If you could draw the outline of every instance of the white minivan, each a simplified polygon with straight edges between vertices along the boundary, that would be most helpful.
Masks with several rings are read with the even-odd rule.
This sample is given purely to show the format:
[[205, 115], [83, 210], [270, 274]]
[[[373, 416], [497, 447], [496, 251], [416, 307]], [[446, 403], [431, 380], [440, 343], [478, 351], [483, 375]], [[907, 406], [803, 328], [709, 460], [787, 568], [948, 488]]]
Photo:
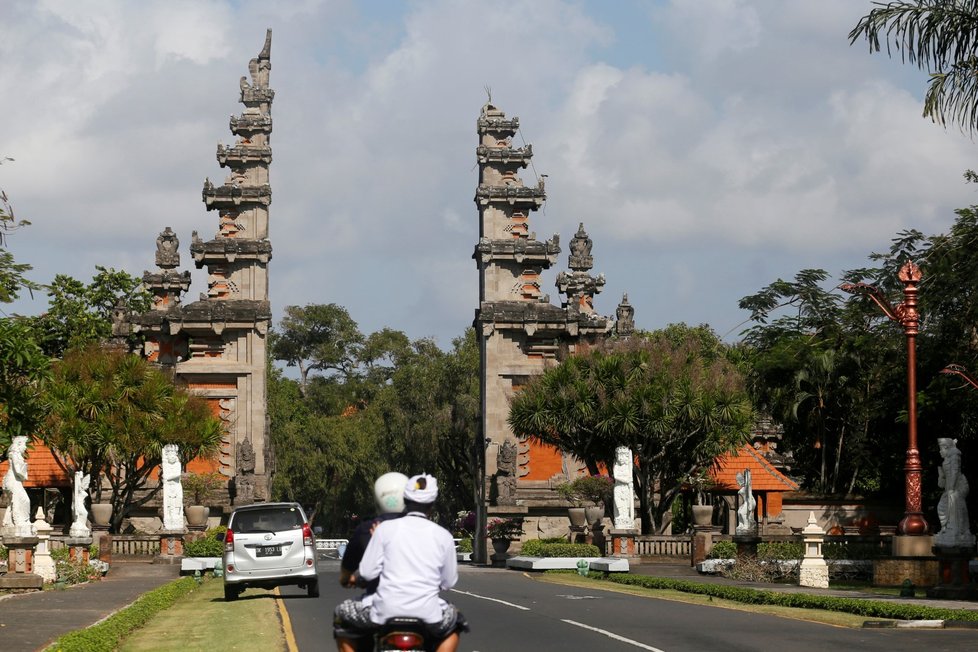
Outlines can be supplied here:
[[307, 590], [308, 597], [318, 597], [317, 553], [313, 531], [300, 505], [296, 503], [260, 503], [236, 508], [230, 516], [224, 540], [223, 566], [224, 570], [224, 594], [227, 601], [235, 600], [245, 588], [272, 588], [285, 585], [296, 585]]

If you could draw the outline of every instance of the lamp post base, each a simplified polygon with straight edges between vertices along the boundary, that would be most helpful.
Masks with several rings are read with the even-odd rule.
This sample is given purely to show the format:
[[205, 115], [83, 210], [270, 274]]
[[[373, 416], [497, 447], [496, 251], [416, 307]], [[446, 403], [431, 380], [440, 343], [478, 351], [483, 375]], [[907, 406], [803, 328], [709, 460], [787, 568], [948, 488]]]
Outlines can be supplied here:
[[926, 520], [920, 512], [908, 512], [900, 522], [897, 529], [898, 535], [911, 536], [920, 536], [929, 534], [929, 527]]

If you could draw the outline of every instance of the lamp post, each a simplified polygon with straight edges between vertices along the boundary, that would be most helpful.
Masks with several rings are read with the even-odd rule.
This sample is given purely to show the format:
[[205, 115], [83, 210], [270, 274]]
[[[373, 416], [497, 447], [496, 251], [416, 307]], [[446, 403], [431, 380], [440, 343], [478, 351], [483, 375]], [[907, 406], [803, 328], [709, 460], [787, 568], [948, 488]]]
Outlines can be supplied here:
[[912, 261], [908, 261], [899, 269], [898, 278], [904, 286], [904, 302], [893, 307], [876, 287], [863, 283], [843, 283], [839, 289], [849, 293], [866, 295], [879, 306], [888, 318], [899, 323], [903, 328], [907, 341], [908, 428], [908, 440], [905, 465], [905, 514], [898, 527], [898, 534], [915, 536], [928, 534], [929, 529], [921, 508], [921, 475], [922, 469], [917, 442], [916, 386], [916, 350], [915, 345], [919, 322], [919, 314], [917, 307], [918, 285], [921, 279], [921, 270]]

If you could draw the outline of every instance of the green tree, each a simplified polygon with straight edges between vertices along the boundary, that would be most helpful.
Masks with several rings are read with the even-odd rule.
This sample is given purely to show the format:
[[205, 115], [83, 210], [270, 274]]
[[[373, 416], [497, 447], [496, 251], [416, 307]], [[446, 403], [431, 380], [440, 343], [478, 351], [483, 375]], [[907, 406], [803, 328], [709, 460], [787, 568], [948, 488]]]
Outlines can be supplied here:
[[216, 453], [223, 432], [221, 422], [213, 416], [206, 401], [177, 386], [157, 368], [138, 356], [89, 345], [83, 348], [69, 350], [53, 367], [51, 377], [44, 387], [43, 398], [49, 413], [40, 436], [67, 473], [81, 471], [91, 474], [93, 501], [101, 502], [106, 491], [113, 507], [111, 526], [116, 532], [132, 508], [146, 503], [158, 493], [159, 487], [145, 491], [148, 479], [161, 462], [162, 448], [165, 444], [178, 444], [183, 462]]
[[672, 503], [681, 491], [683, 481], [710, 466], [718, 456], [745, 442], [753, 422], [753, 410], [745, 389], [742, 374], [728, 358], [729, 350], [707, 326], [674, 325], [638, 338], [598, 346], [567, 359], [529, 382], [512, 401], [509, 422], [516, 436], [534, 439], [579, 457], [593, 473], [600, 464], [609, 464], [615, 447], [625, 445], [636, 453], [635, 479], [641, 507], [643, 534], [663, 531]]
[[112, 312], [121, 301], [128, 312], [142, 312], [150, 308], [150, 295], [141, 286], [141, 280], [122, 271], [96, 265], [96, 273], [90, 283], [86, 284], [69, 276], [59, 274], [47, 288], [49, 295], [49, 307], [45, 313], [32, 319], [41, 346], [51, 357], [61, 357], [67, 349], [81, 347], [89, 343], [104, 340], [112, 335]]
[[3, 317], [0, 321], [0, 450], [5, 455], [12, 437], [20, 435], [33, 436], [45, 415], [44, 407], [40, 397], [40, 385], [47, 376], [49, 369], [49, 361], [34, 340], [32, 329], [20, 319]]
[[358, 364], [358, 356], [364, 340], [357, 324], [350, 316], [346, 309], [336, 304], [311, 304], [306, 306], [287, 306], [279, 327], [272, 339], [270, 348], [273, 358], [285, 362], [287, 366], [296, 366], [300, 373], [300, 389], [305, 392], [311, 371], [316, 371], [338, 374], [342, 379], [350, 379], [355, 375]]
[[887, 52], [898, 51], [902, 60], [930, 73], [930, 80], [925, 97], [923, 115], [942, 125], [957, 123], [963, 130], [973, 134], [978, 126], [978, 37], [978, 2], [974, 0], [900, 0], [888, 2], [873, 2], [877, 6], [860, 19], [849, 35], [850, 43], [865, 37], [871, 52], [881, 51], [881, 39], [885, 40]]

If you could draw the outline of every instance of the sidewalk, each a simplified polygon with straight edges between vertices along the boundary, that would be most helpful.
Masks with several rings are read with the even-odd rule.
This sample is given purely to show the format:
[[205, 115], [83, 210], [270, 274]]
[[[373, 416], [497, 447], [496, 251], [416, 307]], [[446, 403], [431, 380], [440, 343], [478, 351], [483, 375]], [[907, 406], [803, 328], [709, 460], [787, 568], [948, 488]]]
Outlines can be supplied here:
[[7, 652], [29, 652], [42, 649], [59, 637], [69, 632], [87, 627], [130, 604], [144, 593], [179, 577], [180, 565], [154, 564], [143, 562], [115, 562], [103, 581], [56, 590], [0, 596], [0, 650]]
[[657, 577], [683, 579], [703, 583], [713, 583], [786, 593], [801, 593], [813, 595], [834, 596], [856, 599], [865, 599], [899, 603], [918, 606], [964, 610], [978, 610], [978, 601], [928, 599], [926, 595], [926, 589], [917, 589], [915, 598], [905, 598], [893, 595], [884, 595], [862, 591], [850, 590], [818, 589], [800, 586], [793, 584], [750, 582], [742, 582], [719, 576], [699, 573], [687, 563], [661, 562], [663, 563], [639, 563], [631, 565], [629, 573]]

